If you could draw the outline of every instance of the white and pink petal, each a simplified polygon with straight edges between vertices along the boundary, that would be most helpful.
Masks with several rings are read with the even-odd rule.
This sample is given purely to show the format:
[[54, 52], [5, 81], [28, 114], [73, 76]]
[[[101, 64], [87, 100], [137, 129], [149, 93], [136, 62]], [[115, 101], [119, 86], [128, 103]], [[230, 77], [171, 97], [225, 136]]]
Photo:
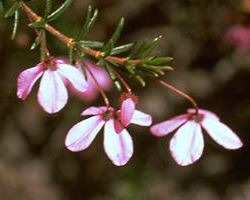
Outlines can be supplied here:
[[152, 116], [143, 112], [139, 111], [140, 110], [135, 110], [134, 114], [131, 120], [131, 123], [136, 124], [142, 126], [150, 126], [152, 123]]
[[182, 166], [186, 166], [191, 164], [198, 160], [201, 156], [203, 152], [204, 147], [204, 143], [203, 136], [202, 134], [200, 125], [193, 121], [188, 121], [181, 127], [178, 130], [172, 138], [171, 137], [170, 144], [170, 150], [171, 154], [176, 162], [180, 165]]
[[212, 138], [212, 139], [220, 145], [227, 149], [237, 149], [242, 147], [243, 145], [242, 141], [240, 139], [229, 127], [222, 123], [216, 120], [208, 119], [210, 118], [206, 118], [201, 122], [202, 126]]
[[65, 140], [65, 146], [70, 150], [74, 152], [80, 151], [85, 149], [88, 148], [95, 138], [96, 136], [103, 126], [105, 122], [100, 116], [94, 116], [92, 117], [91, 117], [78, 123], [71, 128], [68, 133]]
[[183, 124], [188, 120], [188, 115], [184, 114], [182, 115], [180, 115], [166, 121], [164, 121], [160, 123], [153, 125], [150, 129], [150, 130], [152, 133], [154, 135], [159, 137], [164, 136], [170, 133], [179, 127]]
[[108, 109], [106, 106], [97, 107], [91, 106], [93, 107], [90, 107], [84, 110], [81, 114], [82, 116], [91, 115], [100, 115], [105, 113]]
[[51, 113], [55, 113], [59, 111], [66, 105], [68, 98], [68, 96], [66, 88], [58, 73], [55, 71], [50, 70], [46, 70], [43, 75], [41, 79], [40, 86], [38, 92], [38, 101], [39, 103], [46, 112]]
[[18, 98], [25, 100], [31, 91], [36, 81], [42, 76], [44, 67], [43, 69], [43, 67], [42, 64], [38, 64], [38, 65], [32, 68], [27, 69], [21, 72], [18, 77], [17, 84], [17, 94]]
[[83, 75], [80, 71], [80, 70], [73, 66], [68, 64], [59, 64], [57, 65], [57, 69], [56, 71], [65, 79], [69, 81], [69, 82], [74, 88], [75, 89], [81, 92], [83, 92], [87, 90], [87, 83]]
[[107, 155], [112, 162], [114, 164], [118, 166], [122, 166], [126, 164], [129, 161], [133, 154], [133, 142], [131, 137], [125, 128], [123, 131], [118, 134], [116, 132], [114, 126], [114, 120], [110, 120], [106, 122], [104, 129], [104, 149]]

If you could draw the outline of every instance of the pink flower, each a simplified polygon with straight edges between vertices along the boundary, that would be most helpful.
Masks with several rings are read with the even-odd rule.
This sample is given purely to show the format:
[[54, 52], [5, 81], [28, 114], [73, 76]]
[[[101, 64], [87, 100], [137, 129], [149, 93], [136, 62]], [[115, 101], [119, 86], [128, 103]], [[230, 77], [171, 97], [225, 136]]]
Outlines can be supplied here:
[[[113, 108], [104, 106], [102, 107], [91, 107], [83, 111], [82, 114], [83, 116], [88, 115], [93, 115], [93, 116], [78, 123], [71, 128], [68, 133], [65, 140], [65, 145], [70, 151], [77, 152], [88, 148], [98, 133], [104, 125], [104, 149], [106, 153], [109, 158], [114, 164], [118, 166], [122, 166], [126, 164], [132, 156], [133, 152], [133, 142], [131, 137], [127, 130], [124, 128], [117, 132], [115, 126], [121, 126], [119, 115], [120, 111], [115, 112]], [[143, 126], [150, 126], [152, 122], [151, 116], [140, 111], [135, 110], [131, 119], [130, 122], [131, 123]]]
[[173, 157], [178, 164], [184, 166], [191, 164], [198, 160], [201, 156], [204, 148], [204, 141], [202, 133], [201, 128], [204, 128], [214, 141], [220, 145], [227, 149], [238, 149], [243, 145], [239, 137], [228, 127], [224, 124], [220, 122], [218, 117], [213, 113], [209, 111], [200, 109], [198, 114], [195, 113], [195, 109], [188, 109], [186, 114], [180, 115], [169, 120], [162, 122], [151, 127], [151, 131], [154, 135], [159, 137], [164, 136], [177, 129], [178, 129], [174, 136], [170, 141], [170, 151]]
[[43, 63], [38, 64], [34, 67], [23, 71], [20, 74], [17, 81], [17, 95], [20, 99], [25, 100], [30, 93], [33, 87], [37, 80], [41, 77], [41, 80], [37, 96], [38, 102], [45, 111], [49, 113], [55, 113], [59, 111], [64, 107], [67, 102], [68, 98], [68, 94], [66, 89], [66, 85], [71, 84], [76, 90], [84, 92], [87, 88], [87, 84], [85, 80], [83, 75], [80, 73], [78, 69], [73, 66], [66, 64], [61, 60], [52, 60], [49, 64]]
[[241, 25], [237, 25], [230, 27], [227, 31], [224, 37], [224, 41], [230, 44], [235, 47], [236, 47], [237, 51], [242, 52], [244, 52], [250, 49], [250, 27], [245, 26]]
[[[86, 91], [85, 92], [81, 92], [76, 90], [73, 88], [71, 88], [71, 91], [77, 96], [81, 99], [87, 102], [90, 102], [96, 99], [99, 95], [99, 91], [92, 77], [86, 69], [86, 74], [88, 87]], [[90, 62], [86, 61], [85, 61], [88, 66], [95, 77], [99, 84], [102, 89], [107, 90], [111, 89], [112, 85], [112, 83], [109, 76], [106, 71], [102, 68]], [[81, 73], [83, 73], [81, 68], [79, 65], [78, 68], [79, 69]]]

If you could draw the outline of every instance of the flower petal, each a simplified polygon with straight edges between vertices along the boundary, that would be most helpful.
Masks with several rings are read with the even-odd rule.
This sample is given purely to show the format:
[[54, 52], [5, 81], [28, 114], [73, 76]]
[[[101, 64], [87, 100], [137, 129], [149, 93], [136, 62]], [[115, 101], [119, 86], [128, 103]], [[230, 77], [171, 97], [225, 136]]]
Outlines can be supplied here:
[[201, 128], [200, 125], [193, 121], [189, 121], [181, 127], [179, 129], [173, 137], [170, 142], [170, 150], [172, 155], [175, 160], [179, 165], [184, 166], [191, 164], [198, 160], [201, 156], [204, 148], [204, 143], [203, 136], [201, 132]]
[[151, 115], [145, 113], [138, 110], [135, 110], [134, 114], [132, 118], [131, 123], [143, 126], [150, 126], [152, 123], [152, 119]]
[[87, 83], [83, 75], [80, 71], [80, 70], [75, 67], [71, 65], [65, 64], [57, 64], [58, 67], [56, 71], [63, 77], [68, 80], [73, 87], [77, 90], [81, 92], [83, 92], [87, 90]]
[[94, 107], [90, 107], [84, 110], [81, 114], [82, 116], [91, 115], [100, 115], [106, 112], [108, 108], [106, 106], [96, 107], [92, 106]]
[[42, 76], [43, 72], [43, 68], [41, 64], [38, 64], [38, 65], [32, 68], [30, 68], [26, 70], [22, 71], [18, 77], [17, 84], [17, 94], [18, 98], [25, 100], [31, 91], [33, 87], [33, 86], [38, 79]]
[[68, 97], [67, 91], [65, 85], [56, 71], [46, 70], [43, 75], [41, 80], [39, 89], [38, 94], [38, 101], [39, 103], [46, 112], [51, 113], [55, 113], [61, 110], [65, 105], [67, 103]]
[[97, 134], [103, 126], [105, 122], [100, 116], [94, 116], [92, 117], [91, 117], [78, 123], [71, 128], [68, 133], [65, 140], [65, 146], [70, 150], [74, 152], [80, 151], [85, 149], [89, 147], [89, 146], [92, 142], [96, 136]]
[[133, 142], [131, 137], [125, 128], [121, 133], [117, 134], [115, 131], [114, 126], [114, 120], [110, 120], [106, 122], [104, 129], [104, 149], [106, 153], [110, 159], [113, 163], [114, 164], [118, 166], [122, 166], [126, 164], [129, 160], [131, 157], [133, 153]]
[[[91, 71], [95, 76], [101, 88], [105, 89], [110, 89], [112, 87], [112, 83], [108, 74], [103, 68], [95, 64], [85, 60], [86, 63], [89, 67]], [[99, 89], [96, 86], [96, 84], [91, 75], [87, 72], [87, 76], [89, 81], [88, 81], [94, 88]]]
[[241, 148], [243, 144], [242, 143], [240, 139], [229, 127], [222, 123], [221, 122], [206, 118], [201, 122], [202, 126], [212, 138], [214, 140], [219, 144], [225, 148], [228, 149], [236, 149]]
[[132, 119], [135, 109], [135, 103], [132, 98], [128, 98], [126, 99], [122, 102], [121, 109], [120, 118], [121, 116], [121, 121], [122, 125], [126, 127], [127, 126], [129, 125]]
[[164, 136], [170, 133], [186, 122], [188, 119], [188, 115], [184, 114], [182, 115], [180, 115], [166, 121], [164, 121], [160, 123], [153, 125], [150, 129], [150, 130], [152, 133], [154, 135], [159, 137]]

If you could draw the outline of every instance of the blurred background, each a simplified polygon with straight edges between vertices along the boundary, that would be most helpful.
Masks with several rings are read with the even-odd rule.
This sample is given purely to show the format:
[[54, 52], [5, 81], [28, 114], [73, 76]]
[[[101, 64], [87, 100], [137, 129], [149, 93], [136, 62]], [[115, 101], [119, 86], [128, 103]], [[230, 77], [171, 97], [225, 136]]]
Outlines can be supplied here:
[[[174, 57], [172, 64], [175, 70], [167, 74], [165, 79], [195, 97], [201, 107], [211, 110], [218, 114], [223, 122], [231, 127], [241, 138], [245, 144], [242, 149], [235, 151], [226, 151], [205, 135], [205, 150], [202, 158], [190, 167], [179, 167], [170, 156], [168, 148], [169, 137], [159, 138], [153, 137], [147, 128], [130, 127], [129, 131], [134, 139], [135, 152], [129, 163], [123, 167], [114, 167], [105, 154], [102, 146], [103, 134], [102, 131], [89, 149], [73, 154], [64, 147], [64, 138], [69, 129], [82, 118], [79, 113], [90, 105], [103, 105], [101, 98], [89, 101], [72, 96], [64, 109], [57, 114], [49, 115], [42, 111], [36, 100], [37, 85], [25, 102], [16, 98], [16, 80], [19, 73], [39, 62], [39, 50], [29, 51], [35, 35], [33, 31], [25, 25], [29, 22], [23, 14], [21, 20], [22, 25], [19, 29], [16, 39], [11, 41], [12, 20], [0, 18], [0, 178], [0, 200], [7, 200], [161, 200], [250, 200], [250, 151], [249, 140], [250, 128], [249, 124], [250, 114], [250, 0], [230, 0], [226, 1], [212, 0], [97, 0], [74, 0], [73, 6], [52, 24], [68, 36], [75, 36], [79, 29], [88, 4], [98, 8], [100, 12], [99, 20], [87, 38], [102, 41], [108, 39], [122, 15], [126, 18], [126, 24], [120, 43], [150, 39], [162, 35], [163, 37], [155, 53]], [[138, 107], [145, 112], [152, 114], [155, 123], [185, 112], [190, 105], [186, 100], [149, 81], [146, 88], [141, 88], [137, 82], [132, 83], [139, 97]], [[49, 48], [54, 56], [67, 56], [67, 50], [63, 44], [49, 36]], [[28, 4], [42, 15], [44, 6], [43, 1], [33, 0]], [[116, 103], [118, 93], [110, 89], [108, 93], [112, 98], [112, 102]], [[54, 0], [54, 9], [64, 1]]]

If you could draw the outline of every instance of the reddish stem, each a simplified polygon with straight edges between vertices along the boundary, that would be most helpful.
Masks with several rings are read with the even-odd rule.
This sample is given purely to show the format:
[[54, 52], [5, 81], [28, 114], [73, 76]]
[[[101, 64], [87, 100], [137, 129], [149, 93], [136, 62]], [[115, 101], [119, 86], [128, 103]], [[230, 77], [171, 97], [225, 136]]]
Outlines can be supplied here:
[[193, 98], [179, 89], [166, 82], [162, 80], [159, 80], [157, 81], [165, 87], [180, 95], [185, 98], [192, 104], [196, 111], [195, 113], [197, 116], [199, 109], [198, 104], [196, 102]]

